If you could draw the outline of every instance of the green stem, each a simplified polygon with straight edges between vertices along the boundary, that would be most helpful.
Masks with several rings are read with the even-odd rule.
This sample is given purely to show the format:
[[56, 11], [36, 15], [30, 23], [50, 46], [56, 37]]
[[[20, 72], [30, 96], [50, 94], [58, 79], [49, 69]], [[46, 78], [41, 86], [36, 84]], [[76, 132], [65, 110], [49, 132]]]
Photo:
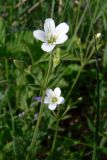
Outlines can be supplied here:
[[96, 158], [97, 152], [97, 146], [95, 141], [94, 144], [93, 149], [92, 160], [97, 160], [97, 156]]
[[83, 12], [81, 18], [80, 16], [80, 21], [78, 23], [77, 27], [76, 27], [73, 35], [71, 41], [68, 46], [67, 49], [67, 51], [69, 51], [73, 42], [74, 39], [83, 21], [85, 17], [88, 7], [87, 4]]
[[[14, 133], [15, 135], [14, 121], [12, 110], [11, 105], [9, 100], [8, 95], [6, 95], [9, 109], [10, 114], [11, 118], [12, 130], [11, 135], [12, 133], [13, 145], [13, 150], [15, 158], [16, 158], [17, 155], [16, 148], [15, 138]], [[7, 82], [9, 79], [9, 71], [8, 64], [8, 60], [9, 59], [5, 58], [5, 68], [6, 76], [5, 74], [6, 78]], [[7, 94], [8, 94], [8, 93], [7, 92]]]
[[[91, 22], [92, 20], [95, 24], [96, 21], [95, 21], [97, 10], [98, 12], [98, 8], [100, 0], [97, 0], [97, 2], [94, 12], [93, 16], [90, 18], [92, 18]], [[91, 32], [92, 27], [91, 29], [91, 24], [90, 24], [88, 32], [86, 39], [86, 45], [89, 41], [89, 37]]]
[[51, 158], [53, 154], [55, 148], [57, 137], [58, 130], [59, 120], [57, 120], [56, 129], [54, 136], [54, 139], [53, 140], [51, 149], [49, 158]]
[[97, 44], [95, 36], [94, 23], [92, 17], [90, 5], [89, 0], [86, 0], [88, 7], [89, 14], [91, 22], [91, 27], [93, 35], [94, 41], [95, 44], [94, 44], [96, 55], [96, 70], [97, 84], [96, 86], [97, 90], [97, 99], [96, 114], [96, 121], [95, 126], [96, 128], [95, 133], [94, 144], [93, 151], [92, 160], [97, 160], [99, 156], [98, 148], [99, 144], [99, 134], [100, 120], [100, 90], [99, 92], [100, 88], [99, 73], [100, 72], [99, 69], [98, 57], [99, 55], [98, 56]]
[[[45, 91], [49, 80], [49, 76], [52, 68], [52, 53], [50, 53], [49, 66], [48, 71], [46, 75], [45, 81], [43, 87], [42, 100], [40, 108], [40, 110], [38, 118], [35, 129], [32, 140], [30, 145], [28, 154], [27, 155], [26, 160], [32, 159], [31, 158], [32, 152], [31, 151], [35, 144], [36, 144], [37, 136], [37, 135], [39, 128], [41, 122], [43, 109], [44, 103]], [[36, 155], [36, 151], [35, 149], [35, 153]]]
[[80, 13], [80, 9], [82, 1], [80, 0], [80, 6], [79, 4], [78, 9], [75, 20], [75, 27], [77, 27], [79, 18]]
[[68, 98], [72, 92], [79, 78], [81, 73], [84, 66], [85, 65], [81, 65], [81, 66], [74, 81], [71, 87], [68, 92], [68, 93], [66, 97], [66, 102]]
[[57, 119], [56, 128], [53, 140], [50, 152], [48, 160], [51, 160], [53, 157], [53, 153], [55, 148], [57, 137], [58, 131], [58, 127], [60, 120], [59, 115], [60, 111], [58, 106], [58, 111], [56, 115], [55, 116]]
[[54, 13], [55, 1], [56, 0], [53, 0], [52, 3], [51, 16], [52, 19], [54, 15]]
[[8, 60], [9, 59], [5, 58], [5, 68], [6, 76], [6, 80], [10, 79], [9, 78], [9, 74], [8, 65]]
[[13, 142], [13, 150], [15, 158], [15, 160], [17, 156], [16, 147], [16, 142], [14, 134], [15, 134], [14, 121], [12, 110], [10, 102], [8, 98], [8, 97], [7, 95], [8, 105], [9, 109], [11, 118], [12, 129], [12, 133], [10, 134], [12, 134]]

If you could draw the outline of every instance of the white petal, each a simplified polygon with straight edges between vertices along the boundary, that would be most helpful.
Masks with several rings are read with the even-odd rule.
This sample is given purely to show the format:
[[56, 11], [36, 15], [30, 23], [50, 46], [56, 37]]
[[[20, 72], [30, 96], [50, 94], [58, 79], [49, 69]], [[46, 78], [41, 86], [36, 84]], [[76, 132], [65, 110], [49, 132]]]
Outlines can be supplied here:
[[47, 104], [51, 103], [50, 102], [50, 98], [49, 97], [45, 97], [44, 99], [44, 103]]
[[59, 36], [56, 41], [56, 44], [60, 44], [65, 42], [68, 38], [68, 36], [66, 35], [61, 35], [63, 36]]
[[49, 104], [48, 108], [51, 110], [55, 110], [57, 106], [57, 104]]
[[63, 104], [64, 102], [64, 98], [63, 97], [59, 97], [58, 100], [57, 104]]
[[46, 39], [45, 32], [41, 30], [36, 30], [34, 31], [33, 32], [33, 36], [37, 39], [43, 42], [46, 42]]
[[44, 50], [46, 52], [50, 52], [54, 49], [55, 45], [56, 44], [53, 44], [43, 43], [41, 47], [43, 51]]
[[69, 29], [69, 27], [66, 23], [62, 23], [58, 25], [55, 30], [56, 35], [63, 35], [67, 33]]
[[58, 87], [54, 89], [54, 95], [57, 97], [59, 97], [61, 93], [61, 91], [59, 87]]
[[44, 27], [44, 31], [47, 33], [53, 33], [55, 30], [55, 24], [53, 19], [52, 18], [48, 18], [45, 20]]
[[53, 92], [52, 89], [48, 89], [46, 90], [46, 94], [48, 97], [52, 97]]

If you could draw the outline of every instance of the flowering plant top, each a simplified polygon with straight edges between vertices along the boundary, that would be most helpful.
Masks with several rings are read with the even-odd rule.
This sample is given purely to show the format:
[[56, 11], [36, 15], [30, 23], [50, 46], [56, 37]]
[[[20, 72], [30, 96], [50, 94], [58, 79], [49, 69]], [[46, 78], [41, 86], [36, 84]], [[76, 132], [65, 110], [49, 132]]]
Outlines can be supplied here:
[[51, 18], [47, 18], [44, 23], [44, 31], [40, 30], [37, 30], [33, 31], [33, 36], [37, 39], [43, 42], [42, 47], [41, 45], [42, 50], [44, 50], [46, 52], [51, 52], [57, 44], [60, 44], [65, 42], [68, 38], [69, 37], [65, 34], [68, 32], [69, 28], [69, 27], [65, 22], [61, 23], [57, 26], [55, 28], [55, 23], [53, 19]]
[[46, 95], [44, 101], [45, 104], [48, 104], [48, 108], [51, 110], [55, 110], [57, 106], [57, 105], [62, 104], [64, 103], [64, 99], [61, 95], [60, 97], [61, 93], [61, 91], [59, 87], [57, 87], [53, 90], [51, 89], [47, 89], [46, 91]]

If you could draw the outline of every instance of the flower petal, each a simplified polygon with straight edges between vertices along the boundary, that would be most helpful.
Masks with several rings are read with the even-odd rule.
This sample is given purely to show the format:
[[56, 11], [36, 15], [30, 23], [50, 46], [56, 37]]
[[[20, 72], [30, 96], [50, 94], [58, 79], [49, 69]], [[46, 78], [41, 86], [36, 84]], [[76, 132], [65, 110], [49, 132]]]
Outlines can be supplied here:
[[65, 42], [68, 38], [68, 36], [66, 35], [62, 35], [58, 37], [56, 41], [56, 44], [60, 44]]
[[35, 99], [33, 100], [35, 100], [39, 102], [43, 101], [42, 100], [42, 97], [38, 96], [37, 96], [33, 98]]
[[49, 97], [45, 97], [44, 99], [44, 103], [47, 104], [51, 103], [50, 102], [50, 98]]
[[48, 89], [46, 90], [46, 94], [48, 97], [52, 97], [53, 92], [52, 89]]
[[55, 45], [56, 44], [53, 44], [43, 43], [41, 47], [42, 49], [43, 50], [47, 52], [50, 52], [54, 49]]
[[63, 97], [59, 97], [58, 100], [57, 104], [63, 104], [64, 102], [64, 98]]
[[57, 104], [49, 104], [48, 108], [51, 110], [55, 110], [57, 106]]
[[47, 18], [45, 21], [44, 25], [44, 29], [45, 33], [53, 33], [55, 30], [55, 24], [53, 19], [51, 18]]
[[33, 32], [33, 36], [37, 39], [43, 42], [46, 42], [46, 39], [45, 32], [41, 30], [36, 30], [34, 31]]
[[56, 35], [63, 35], [67, 33], [69, 29], [69, 25], [68, 27], [67, 23], [63, 23], [65, 22], [61, 23], [56, 27], [55, 31]]
[[59, 97], [61, 93], [61, 91], [59, 87], [58, 87], [54, 89], [54, 93], [55, 97]]

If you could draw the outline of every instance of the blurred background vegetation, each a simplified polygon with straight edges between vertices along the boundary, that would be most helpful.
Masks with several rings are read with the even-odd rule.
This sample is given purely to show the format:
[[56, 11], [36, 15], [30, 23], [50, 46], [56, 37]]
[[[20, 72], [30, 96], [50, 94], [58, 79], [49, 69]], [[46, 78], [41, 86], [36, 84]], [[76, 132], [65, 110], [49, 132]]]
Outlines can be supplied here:
[[[48, 66], [47, 64], [49, 55], [41, 50], [41, 43], [35, 40], [34, 39], [32, 33], [35, 29], [43, 28], [44, 19], [51, 17], [55, 20], [56, 24], [63, 22], [67, 22], [70, 27], [68, 41], [63, 45], [59, 45], [60, 49], [55, 49], [54, 54], [54, 58], [58, 57], [59, 59], [58, 63], [53, 65], [55, 66], [54, 74], [50, 75], [49, 88], [54, 88], [58, 86], [62, 89], [62, 93], [65, 98], [68, 94], [65, 105], [61, 108], [62, 112], [66, 109], [67, 106], [70, 106], [66, 116], [60, 123], [55, 152], [53, 160], [91, 160], [92, 158], [95, 130], [97, 91], [96, 86], [97, 82], [96, 73], [96, 63], [95, 43], [93, 39], [93, 34], [91, 25], [93, 21], [97, 45], [99, 66], [100, 90], [100, 115], [99, 148], [98, 146], [99, 154], [99, 158], [95, 160], [107, 160], [107, 0], [90, 0], [91, 16], [91, 20], [89, 14], [89, 9], [87, 4], [87, 0], [5, 0], [0, 0], [0, 160], [18, 160], [25, 159], [31, 140], [34, 130], [40, 103], [34, 100], [34, 96], [41, 96], [41, 87], [43, 83], [43, 78], [47, 70]], [[37, 147], [38, 145], [37, 154], [32, 159], [40, 160], [47, 159], [54, 133], [55, 127], [55, 120], [51, 112], [46, 109], [43, 115], [43, 120], [41, 126], [41, 130], [38, 136]], [[72, 88], [71, 87], [75, 80], [75, 77], [77, 77], [76, 85]], [[84, 65], [81, 71], [82, 62]], [[101, 33], [100, 37], [97, 33]]]

